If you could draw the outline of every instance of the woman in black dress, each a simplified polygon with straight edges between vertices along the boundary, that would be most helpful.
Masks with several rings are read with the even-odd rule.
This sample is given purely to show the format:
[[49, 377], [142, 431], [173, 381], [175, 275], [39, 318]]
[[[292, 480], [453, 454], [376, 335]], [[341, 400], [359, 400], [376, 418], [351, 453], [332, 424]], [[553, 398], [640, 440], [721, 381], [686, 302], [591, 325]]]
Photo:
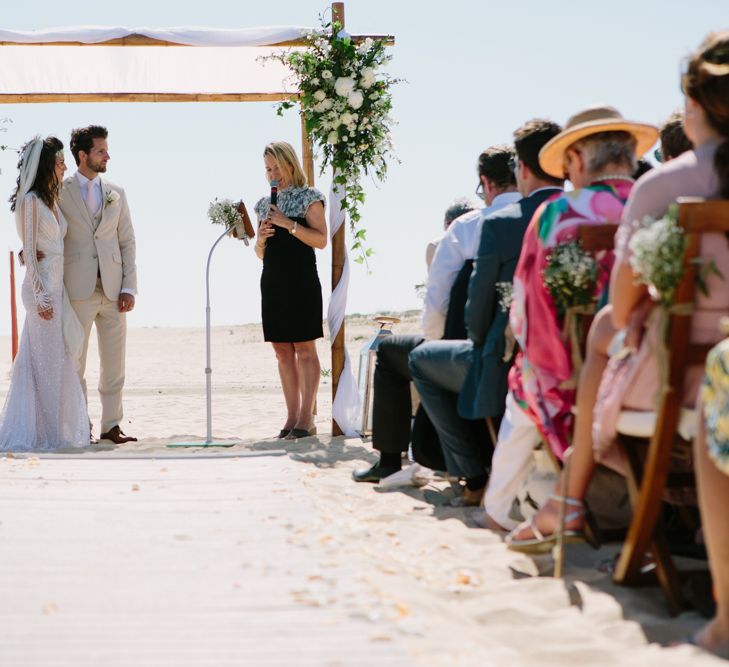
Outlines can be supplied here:
[[320, 378], [320, 365], [314, 340], [322, 337], [322, 292], [317, 272], [314, 248], [323, 249], [328, 241], [324, 210], [325, 199], [321, 192], [308, 186], [306, 178], [293, 148], [287, 142], [272, 142], [265, 147], [264, 158], [267, 180], [278, 182], [278, 205], [271, 205], [269, 196], [257, 201], [255, 208], [259, 223], [255, 252], [263, 261], [261, 285], [264, 339], [272, 343], [276, 355], [287, 411], [287, 420], [277, 437], [293, 439], [315, 434], [313, 411]]

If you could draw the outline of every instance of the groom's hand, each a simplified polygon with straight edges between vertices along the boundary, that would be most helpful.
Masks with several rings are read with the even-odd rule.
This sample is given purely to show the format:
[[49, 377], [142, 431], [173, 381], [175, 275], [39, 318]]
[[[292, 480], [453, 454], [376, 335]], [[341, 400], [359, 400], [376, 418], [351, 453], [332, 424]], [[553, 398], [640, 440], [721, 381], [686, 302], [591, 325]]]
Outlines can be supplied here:
[[118, 301], [118, 308], [119, 312], [130, 312], [134, 307], [135, 303], [135, 299], [134, 295], [127, 293], [120, 293]]

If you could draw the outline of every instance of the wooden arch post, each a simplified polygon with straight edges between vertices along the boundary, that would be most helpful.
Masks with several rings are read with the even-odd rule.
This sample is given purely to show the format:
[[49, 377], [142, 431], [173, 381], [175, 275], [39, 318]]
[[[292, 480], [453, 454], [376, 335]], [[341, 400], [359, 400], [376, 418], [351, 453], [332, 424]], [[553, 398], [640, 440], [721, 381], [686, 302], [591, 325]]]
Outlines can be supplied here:
[[[341, 326], [336, 336], [331, 342], [332, 382], [332, 405], [336, 396], [340, 379], [344, 368], [345, 354], [345, 321], [343, 317]], [[333, 292], [339, 283], [344, 269], [345, 253], [345, 226], [343, 223], [332, 238], [332, 259], [331, 287]], [[338, 22], [343, 30], [345, 26], [344, 2], [334, 2], [332, 6], [332, 22]], [[332, 418], [332, 436], [343, 435], [342, 431], [334, 418]]]

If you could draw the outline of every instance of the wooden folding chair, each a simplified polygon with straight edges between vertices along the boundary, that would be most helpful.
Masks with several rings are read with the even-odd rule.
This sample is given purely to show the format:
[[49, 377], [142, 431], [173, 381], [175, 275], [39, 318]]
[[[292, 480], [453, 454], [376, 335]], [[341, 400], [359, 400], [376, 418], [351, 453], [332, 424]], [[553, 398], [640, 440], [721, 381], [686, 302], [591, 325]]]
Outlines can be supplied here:
[[[692, 473], [671, 474], [671, 458], [675, 447], [690, 447], [700, 415], [682, 408], [684, 378], [688, 367], [703, 363], [712, 346], [690, 343], [692, 312], [688, 309], [676, 309], [670, 314], [665, 343], [668, 350], [668, 382], [656, 413], [620, 413], [618, 440], [625, 453], [628, 464], [628, 486], [633, 507], [633, 517], [612, 578], [617, 584], [636, 585], [645, 580], [642, 571], [648, 552], [652, 554], [657, 578], [673, 614], [686, 607], [681, 592], [681, 580], [668, 548], [661, 524], [662, 499], [667, 488], [695, 485]], [[701, 234], [729, 232], [729, 201], [679, 200], [679, 223], [686, 235], [686, 250], [683, 276], [676, 290], [675, 304], [694, 304], [697, 287], [697, 260]]]
[[[554, 576], [558, 578], [562, 576], [564, 557], [564, 546], [562, 538], [564, 531], [564, 520], [566, 513], [566, 498], [570, 468], [570, 461], [573, 448], [570, 446], [564, 453], [562, 467], [552, 452], [549, 445], [545, 443], [546, 450], [550, 453], [556, 470], [561, 473], [562, 484], [561, 495], [563, 499], [560, 504], [559, 521], [559, 534], [555, 556]], [[593, 224], [578, 225], [577, 237], [585, 251], [595, 254], [602, 251], [612, 250], [614, 246], [614, 238], [619, 225], [606, 223], [597, 225]], [[581, 358], [585, 359], [587, 335], [595, 315], [580, 315], [580, 328]]]

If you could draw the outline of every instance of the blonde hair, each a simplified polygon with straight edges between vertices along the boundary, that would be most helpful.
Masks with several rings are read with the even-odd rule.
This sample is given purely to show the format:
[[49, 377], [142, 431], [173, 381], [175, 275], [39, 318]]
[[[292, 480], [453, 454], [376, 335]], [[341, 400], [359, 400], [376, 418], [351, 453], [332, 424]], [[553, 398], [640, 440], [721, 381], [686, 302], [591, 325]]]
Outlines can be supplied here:
[[282, 141], [277, 141], [266, 144], [263, 156], [271, 156], [276, 162], [281, 169], [289, 173], [291, 180], [291, 185], [298, 187], [307, 186], [308, 182], [294, 149], [289, 143]]

